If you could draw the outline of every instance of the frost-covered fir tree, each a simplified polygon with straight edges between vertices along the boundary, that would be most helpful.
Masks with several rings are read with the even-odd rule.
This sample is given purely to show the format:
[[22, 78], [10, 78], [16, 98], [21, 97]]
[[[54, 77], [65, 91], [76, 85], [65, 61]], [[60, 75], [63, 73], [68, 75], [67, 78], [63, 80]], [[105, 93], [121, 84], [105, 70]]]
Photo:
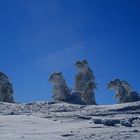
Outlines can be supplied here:
[[4, 73], [0, 72], [0, 101], [5, 102], [9, 102], [10, 103], [14, 102], [13, 93], [13, 89], [12, 84], [9, 79]]
[[75, 77], [74, 90], [77, 94], [79, 94], [80, 97], [82, 101], [86, 104], [96, 104], [94, 91], [96, 88], [97, 84], [95, 82], [95, 77], [90, 67], [89, 66], [87, 61], [85, 60], [81, 61], [77, 61], [75, 64], [75, 65], [77, 69], [77, 73]]
[[65, 101], [69, 99], [70, 97], [70, 91], [67, 85], [66, 86], [66, 81], [63, 76], [62, 73], [55, 73], [51, 74], [51, 75], [49, 79], [50, 83], [51, 81], [53, 85], [52, 92], [53, 90], [53, 99], [56, 100], [61, 101]]
[[108, 89], [112, 89], [115, 90], [116, 93], [115, 94], [114, 98], [117, 98], [118, 99], [118, 103], [123, 103], [132, 102], [139, 101], [140, 99], [140, 95], [132, 89], [132, 88], [129, 83], [123, 80], [117, 79], [113, 79], [115, 80], [110, 81], [107, 86]]

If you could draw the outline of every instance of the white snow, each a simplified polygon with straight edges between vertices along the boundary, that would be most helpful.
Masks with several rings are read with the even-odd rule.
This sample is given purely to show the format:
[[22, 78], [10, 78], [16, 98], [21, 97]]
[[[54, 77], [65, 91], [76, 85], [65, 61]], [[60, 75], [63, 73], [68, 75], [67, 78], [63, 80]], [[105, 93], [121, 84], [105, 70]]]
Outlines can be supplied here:
[[[48, 104], [47, 102], [37, 102], [26, 104], [14, 104], [0, 102], [0, 140], [102, 140], [100, 139], [109, 140], [113, 139], [116, 140], [140, 140], [140, 102], [131, 103], [115, 105], [107, 105], [97, 106], [93, 105], [85, 106], [70, 104], [60, 102], [52, 104]], [[116, 119], [123, 120], [128, 119], [133, 117], [137, 117], [139, 118], [133, 121], [132, 127], [126, 127], [119, 124], [114, 125], [116, 126], [106, 126], [102, 124], [96, 124], [92, 122], [92, 119]]]

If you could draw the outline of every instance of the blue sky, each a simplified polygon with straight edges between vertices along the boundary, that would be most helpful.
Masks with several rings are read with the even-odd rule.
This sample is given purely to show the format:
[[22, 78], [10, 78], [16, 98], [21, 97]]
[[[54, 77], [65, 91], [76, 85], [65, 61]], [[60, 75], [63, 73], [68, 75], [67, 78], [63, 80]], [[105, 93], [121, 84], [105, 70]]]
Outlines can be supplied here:
[[106, 89], [106, 85], [108, 81], [114, 78], [120, 78], [128, 81], [136, 91], [140, 92], [140, 15], [140, 0], [61, 0], [1, 0], [0, 3], [0, 61], [0, 70], [8, 75], [12, 80], [15, 91], [15, 99], [19, 102], [27, 102], [39, 100], [47, 100], [51, 98], [51, 85], [48, 81], [49, 75], [53, 72], [62, 71], [70, 88], [73, 86], [76, 70], [73, 63], [77, 60], [87, 59], [96, 77], [96, 81], [98, 85], [98, 88], [96, 92], [96, 99], [99, 104], [112, 104], [116, 102], [112, 99], [114, 92]]

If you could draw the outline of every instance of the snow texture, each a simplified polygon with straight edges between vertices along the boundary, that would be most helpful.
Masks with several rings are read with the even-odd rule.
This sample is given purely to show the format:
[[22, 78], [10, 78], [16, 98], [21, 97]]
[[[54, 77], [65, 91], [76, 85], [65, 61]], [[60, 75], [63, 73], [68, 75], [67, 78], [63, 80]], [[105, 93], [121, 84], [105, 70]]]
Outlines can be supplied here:
[[123, 104], [111, 105], [84, 105], [70, 104], [63, 102], [53, 102], [42, 101], [38, 102], [35, 102], [23, 104], [13, 103], [8, 103], [0, 102], [0, 140], [113, 140], [140, 140], [140, 102], [127, 103]]

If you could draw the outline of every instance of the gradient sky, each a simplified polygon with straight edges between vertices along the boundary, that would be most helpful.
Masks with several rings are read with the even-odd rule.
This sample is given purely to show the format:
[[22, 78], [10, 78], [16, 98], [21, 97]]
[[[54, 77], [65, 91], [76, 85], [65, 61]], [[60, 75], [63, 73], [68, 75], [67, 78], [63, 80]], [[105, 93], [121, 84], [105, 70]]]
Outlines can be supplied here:
[[73, 86], [76, 70], [74, 66], [75, 61], [78, 60], [87, 59], [96, 77], [96, 81], [98, 85], [98, 88], [96, 92], [96, 99], [99, 104], [114, 104], [116, 101], [112, 99], [114, 92], [106, 89], [106, 83], [114, 78], [119, 78], [128, 81], [136, 91], [140, 92], [140, 0], [0, 0], [0, 70], [8, 75], [12, 81], [15, 91], [15, 99], [19, 102], [29, 102], [39, 100], [47, 100], [51, 98], [51, 85], [48, 81], [49, 75], [53, 72], [63, 72], [65, 78], [70, 88]]

